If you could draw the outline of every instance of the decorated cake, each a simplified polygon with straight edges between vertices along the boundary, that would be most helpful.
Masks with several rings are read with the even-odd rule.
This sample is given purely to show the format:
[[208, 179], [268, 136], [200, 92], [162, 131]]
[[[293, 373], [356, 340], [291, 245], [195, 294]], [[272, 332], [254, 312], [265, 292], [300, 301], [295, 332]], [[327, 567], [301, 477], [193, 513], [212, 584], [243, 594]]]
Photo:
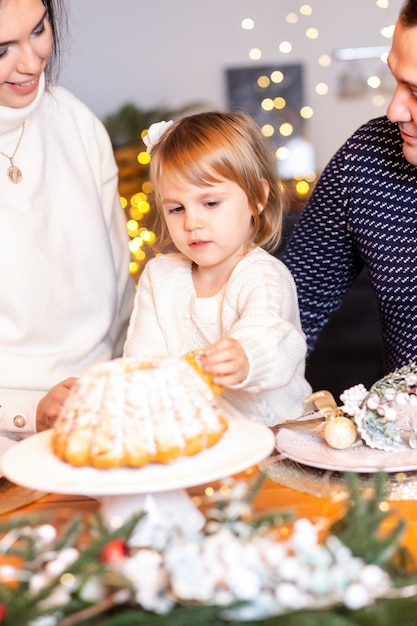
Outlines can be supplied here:
[[417, 364], [412, 363], [396, 370], [373, 384], [369, 390], [362, 384], [358, 384], [344, 391], [340, 397], [342, 405], [338, 407], [329, 392], [315, 392], [310, 398], [316, 408], [322, 412], [325, 418], [323, 425], [324, 438], [331, 447], [342, 449], [360, 444], [376, 449], [386, 451], [396, 450], [406, 445], [417, 449]]
[[178, 458], [194, 455], [216, 444], [227, 429], [227, 421], [215, 404], [218, 388], [214, 391], [187, 359], [166, 357], [135, 358], [129, 356], [94, 366], [73, 385], [52, 430], [52, 447], [55, 454], [61, 459], [75, 466], [92, 466], [98, 468], [127, 467], [141, 467], [151, 463], [168, 463]]

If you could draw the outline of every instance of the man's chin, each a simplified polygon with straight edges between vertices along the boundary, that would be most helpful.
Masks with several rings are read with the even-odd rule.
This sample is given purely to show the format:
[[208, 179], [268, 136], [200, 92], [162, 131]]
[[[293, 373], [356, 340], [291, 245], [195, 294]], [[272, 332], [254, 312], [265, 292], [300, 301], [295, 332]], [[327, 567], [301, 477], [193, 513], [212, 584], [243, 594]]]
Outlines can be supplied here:
[[412, 165], [417, 167], [417, 147], [415, 146], [411, 146], [405, 142], [404, 141], [402, 148], [403, 153], [406, 160]]

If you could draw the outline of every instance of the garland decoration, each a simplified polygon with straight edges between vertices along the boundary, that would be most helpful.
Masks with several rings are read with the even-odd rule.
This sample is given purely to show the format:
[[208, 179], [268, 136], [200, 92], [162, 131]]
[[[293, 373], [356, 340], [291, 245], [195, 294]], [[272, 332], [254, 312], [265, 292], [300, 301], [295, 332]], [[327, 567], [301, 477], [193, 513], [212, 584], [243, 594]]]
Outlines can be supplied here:
[[386, 451], [395, 450], [407, 445], [414, 449], [417, 448], [417, 421], [413, 414], [417, 414], [417, 397], [416, 393], [417, 383], [417, 365], [413, 362], [392, 372], [372, 385], [368, 392], [363, 384], [356, 385], [344, 391], [340, 397], [343, 404], [340, 409], [342, 415], [351, 419], [355, 424], [358, 432], [364, 443], [370, 447]]
[[[162, 548], [129, 546], [129, 538], [144, 515], [140, 512], [118, 529], [108, 530], [99, 515], [75, 519], [68, 523], [59, 535], [51, 523], [29, 518], [0, 522], [0, 625], [5, 626], [122, 626], [142, 624], [146, 626], [221, 626], [227, 624], [244, 624], [248, 626], [290, 626], [388, 624], [390, 614], [399, 624], [415, 618], [415, 603], [417, 596], [417, 573], [412, 561], [400, 544], [405, 524], [397, 520], [383, 532], [382, 525], [390, 514], [380, 505], [385, 495], [385, 475], [377, 474], [371, 494], [362, 492], [357, 475], [345, 475], [351, 492], [345, 516], [328, 530], [303, 518], [290, 520], [289, 513], [272, 511], [257, 517], [250, 502], [260, 485], [230, 480], [228, 496], [222, 490], [216, 493], [203, 530], [188, 537], [174, 531]], [[279, 532], [290, 524], [291, 533]]]

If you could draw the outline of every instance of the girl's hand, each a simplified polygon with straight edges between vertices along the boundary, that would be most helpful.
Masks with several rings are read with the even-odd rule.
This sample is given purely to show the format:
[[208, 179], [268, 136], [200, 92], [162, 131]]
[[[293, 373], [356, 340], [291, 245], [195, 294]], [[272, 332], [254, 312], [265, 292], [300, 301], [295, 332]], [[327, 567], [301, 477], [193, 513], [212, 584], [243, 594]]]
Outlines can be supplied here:
[[240, 383], [247, 377], [249, 369], [249, 362], [247, 356], [240, 343], [235, 338], [225, 337], [205, 349], [204, 353], [201, 357], [201, 363], [205, 373], [214, 376], [214, 382], [219, 385], [226, 387]]
[[38, 433], [52, 427], [67, 396], [76, 379], [75, 377], [70, 377], [54, 386], [38, 403], [36, 419], [36, 427]]

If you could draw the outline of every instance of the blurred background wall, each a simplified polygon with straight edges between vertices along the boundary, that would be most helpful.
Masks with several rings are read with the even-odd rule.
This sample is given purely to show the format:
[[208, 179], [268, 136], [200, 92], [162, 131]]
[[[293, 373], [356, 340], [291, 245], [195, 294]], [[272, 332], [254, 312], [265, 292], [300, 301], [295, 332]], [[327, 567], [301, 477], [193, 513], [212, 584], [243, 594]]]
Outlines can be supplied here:
[[[61, 81], [104, 120], [128, 104], [145, 111], [159, 109], [179, 109], [195, 102], [205, 103], [206, 108], [229, 109], [229, 71], [244, 70], [257, 91], [253, 76], [265, 74], [262, 68], [288, 67], [302, 68], [301, 97], [294, 99], [303, 111], [302, 136], [312, 150], [315, 174], [319, 175], [330, 157], [355, 129], [367, 120], [384, 114], [394, 87], [386, 62], [394, 25], [403, 0], [208, 0], [69, 0], [71, 37], [67, 47]], [[381, 376], [381, 343], [376, 305], [366, 272], [362, 274], [321, 335], [318, 345], [307, 365], [307, 375], [314, 389], [328, 388], [336, 397], [346, 387], [361, 381], [368, 386]], [[152, 234], [146, 223], [147, 198], [146, 193], [146, 163], [138, 167], [137, 154], [145, 148], [139, 138], [140, 131], [147, 127], [144, 115], [131, 145], [115, 149], [121, 175], [120, 189], [127, 217], [132, 257], [132, 273], [136, 279], [152, 254]], [[292, 209], [286, 224], [285, 244], [314, 184], [314, 176], [300, 192], [297, 179], [286, 181], [292, 192], [290, 204]], [[128, 109], [128, 117], [137, 113]]]
[[[392, 87], [389, 72], [379, 57], [349, 61], [337, 60], [334, 55], [338, 49], [354, 48], [389, 47], [391, 31], [403, 0], [212, 0], [69, 0], [71, 35], [61, 82], [77, 95], [101, 117], [111, 113], [127, 101], [148, 108], [160, 105], [175, 107], [197, 100], [209, 102], [209, 106], [224, 108], [228, 105], [225, 72], [228, 68], [253, 67], [259, 65], [303, 63], [304, 69], [304, 85], [305, 103], [313, 109], [313, 115], [306, 126], [308, 137], [315, 148], [317, 169], [321, 170], [331, 155], [341, 143], [359, 124], [383, 113]], [[380, 88], [362, 88], [368, 77], [378, 75], [382, 80]], [[253, 20], [253, 28], [248, 30], [241, 26], [245, 19]], [[260, 50], [260, 58], [251, 59], [251, 50]], [[319, 96], [317, 89], [325, 89], [326, 84], [329, 91]], [[341, 98], [340, 89], [344, 83], [345, 95]], [[320, 65], [329, 60], [331, 65]]]

